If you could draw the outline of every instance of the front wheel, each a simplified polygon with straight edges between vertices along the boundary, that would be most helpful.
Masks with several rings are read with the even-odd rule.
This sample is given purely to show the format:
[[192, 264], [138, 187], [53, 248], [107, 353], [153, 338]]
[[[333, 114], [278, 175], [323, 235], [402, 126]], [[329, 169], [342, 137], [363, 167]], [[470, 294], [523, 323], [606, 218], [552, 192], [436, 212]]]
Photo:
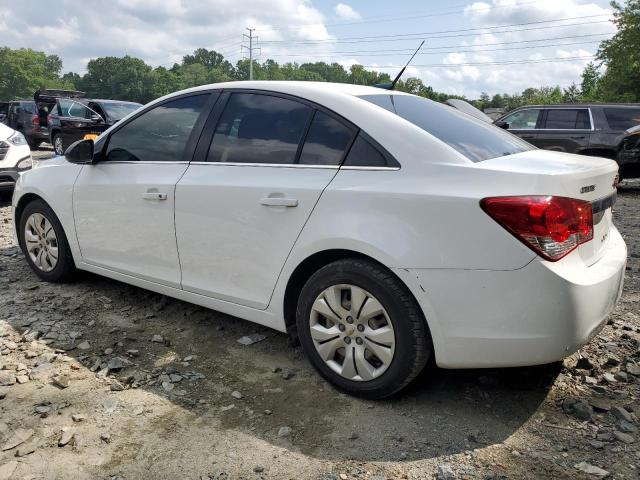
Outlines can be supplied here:
[[69, 245], [61, 224], [52, 209], [43, 200], [34, 200], [25, 207], [19, 219], [20, 245], [31, 268], [41, 279], [51, 282], [63, 282], [71, 280], [75, 271], [75, 267]]
[[65, 149], [63, 142], [62, 136], [59, 134], [55, 134], [53, 137], [52, 141], [54, 148], [55, 153], [58, 155], [64, 155]]
[[322, 268], [312, 275], [303, 288], [298, 303], [296, 318], [299, 338], [311, 362], [321, 375], [339, 388], [353, 394], [367, 398], [384, 398], [397, 392], [410, 383], [422, 370], [430, 357], [432, 349], [430, 335], [423, 315], [416, 301], [403, 283], [388, 270], [372, 261], [361, 259], [344, 259], [332, 263]]

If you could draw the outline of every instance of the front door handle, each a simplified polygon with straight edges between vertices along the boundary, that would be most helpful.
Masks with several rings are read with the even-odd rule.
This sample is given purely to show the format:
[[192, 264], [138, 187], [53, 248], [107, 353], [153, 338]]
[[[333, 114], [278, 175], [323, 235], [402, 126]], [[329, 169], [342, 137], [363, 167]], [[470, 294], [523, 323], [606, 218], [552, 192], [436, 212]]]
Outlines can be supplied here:
[[298, 200], [294, 198], [276, 197], [265, 197], [260, 200], [260, 204], [266, 206], [273, 206], [294, 207], [298, 207]]
[[142, 194], [142, 198], [146, 200], [167, 200], [167, 195], [166, 193], [156, 192], [146, 192]]
[[572, 136], [569, 138], [574, 139], [585, 139], [585, 136]]

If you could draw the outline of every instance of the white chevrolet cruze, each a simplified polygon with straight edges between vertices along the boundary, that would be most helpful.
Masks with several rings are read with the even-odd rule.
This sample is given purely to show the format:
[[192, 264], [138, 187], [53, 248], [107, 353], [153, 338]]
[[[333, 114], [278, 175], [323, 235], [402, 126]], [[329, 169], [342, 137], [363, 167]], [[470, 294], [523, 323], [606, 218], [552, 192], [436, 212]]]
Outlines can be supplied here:
[[160, 98], [124, 119], [97, 139], [77, 142], [61, 157], [42, 162], [19, 179], [12, 199], [18, 240], [33, 271], [46, 281], [66, 281], [79, 268], [230, 314], [298, 336], [315, 369], [339, 388], [369, 398], [387, 397], [407, 385], [433, 356], [436, 364], [446, 368], [523, 366], [556, 361], [572, 353], [597, 333], [621, 294], [627, 249], [612, 221], [617, 165], [609, 160], [539, 150], [507, 132], [441, 104], [403, 93], [361, 86], [305, 82], [238, 82], [197, 87]]

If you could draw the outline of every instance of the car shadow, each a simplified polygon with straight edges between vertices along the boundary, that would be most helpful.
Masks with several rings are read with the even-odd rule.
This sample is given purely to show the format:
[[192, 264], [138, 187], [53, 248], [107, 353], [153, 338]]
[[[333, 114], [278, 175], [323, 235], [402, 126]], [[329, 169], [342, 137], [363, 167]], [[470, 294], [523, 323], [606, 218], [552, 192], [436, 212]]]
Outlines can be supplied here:
[[[37, 302], [29, 301], [34, 295], [57, 299], [64, 315], [59, 326], [64, 331], [80, 331], [91, 346], [88, 351], [75, 348], [80, 340], [57, 338], [48, 347], [63, 349], [88, 369], [115, 356], [126, 359], [127, 367], [112, 375], [122, 383], [168, 399], [204, 421], [215, 421], [218, 427], [252, 436], [276, 446], [322, 459], [372, 461], [407, 461], [463, 452], [503, 442], [526, 423], [545, 399], [560, 370], [559, 364], [527, 368], [483, 370], [445, 370], [429, 365], [409, 388], [392, 398], [378, 401], [363, 400], [339, 392], [315, 373], [300, 348], [291, 345], [286, 335], [233, 317], [84, 272], [75, 283], [59, 285], [41, 282], [29, 269], [17, 247], [0, 248], [0, 271], [11, 280], [12, 290], [0, 290], [1, 303], [7, 303], [8, 295], [24, 295], [8, 321], [16, 331], [42, 328], [28, 320], [47, 312]], [[161, 373], [181, 374], [190, 379], [173, 385], [170, 392], [157, 380]], [[240, 337], [255, 333], [265, 335], [265, 340], [246, 346], [237, 342]], [[150, 342], [153, 335], [162, 335], [162, 342]], [[139, 351], [134, 358], [125, 353], [131, 348]], [[233, 398], [233, 391], [240, 392], [242, 399]], [[108, 348], [115, 350], [109, 356], [102, 353]]]

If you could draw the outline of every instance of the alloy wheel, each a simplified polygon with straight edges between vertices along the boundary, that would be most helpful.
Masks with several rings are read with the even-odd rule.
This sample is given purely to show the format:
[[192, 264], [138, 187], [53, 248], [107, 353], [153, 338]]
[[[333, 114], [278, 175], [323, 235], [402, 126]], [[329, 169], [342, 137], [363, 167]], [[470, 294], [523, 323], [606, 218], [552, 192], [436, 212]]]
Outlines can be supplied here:
[[56, 136], [54, 140], [54, 147], [56, 154], [60, 155], [64, 155], [64, 151], [62, 139], [60, 136]]
[[28, 218], [26, 222], [24, 236], [26, 249], [31, 260], [36, 267], [44, 272], [50, 272], [56, 267], [58, 260], [58, 242], [56, 234], [51, 223], [45, 216], [40, 213], [33, 213]]
[[317, 352], [326, 365], [344, 378], [354, 381], [368, 381], [377, 378], [387, 370], [392, 362], [395, 349], [395, 333], [391, 319], [378, 299], [362, 288], [348, 284], [340, 284], [329, 287], [319, 294], [312, 305], [309, 322], [310, 334]]

